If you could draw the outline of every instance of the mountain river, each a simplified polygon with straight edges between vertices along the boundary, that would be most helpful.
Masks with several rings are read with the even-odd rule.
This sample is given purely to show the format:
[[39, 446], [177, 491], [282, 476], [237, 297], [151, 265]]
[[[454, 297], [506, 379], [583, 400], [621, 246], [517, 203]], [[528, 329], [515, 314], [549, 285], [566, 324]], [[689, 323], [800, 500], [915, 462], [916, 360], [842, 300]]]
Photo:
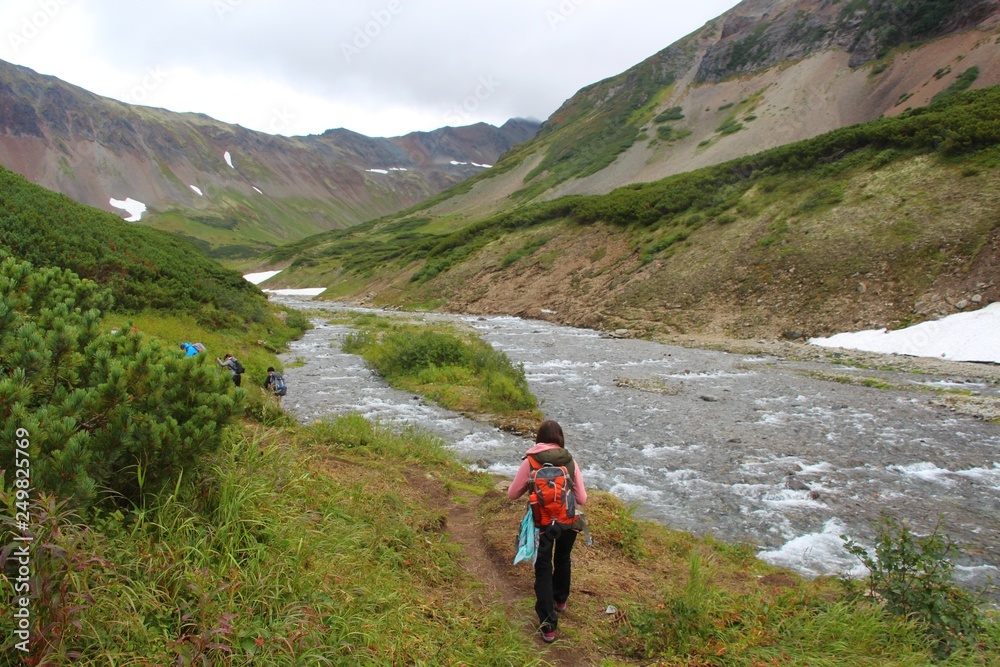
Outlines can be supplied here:
[[[973, 588], [1000, 576], [1000, 426], [931, 404], [932, 388], [954, 387], [995, 396], [1000, 390], [991, 383], [902, 373], [887, 374], [913, 391], [857, 386], [819, 377], [863, 372], [843, 366], [673, 346], [639, 340], [602, 337], [599, 332], [516, 318], [426, 314], [425, 319], [455, 320], [475, 329], [482, 338], [524, 367], [531, 389], [539, 399], [546, 417], [558, 420], [589, 487], [605, 490], [634, 505], [636, 516], [699, 535], [755, 544], [762, 559], [808, 576], [863, 573], [859, 562], [843, 550], [841, 534], [870, 544], [872, 523], [883, 509], [924, 535], [941, 519], [947, 533], [963, 550], [955, 575]], [[340, 341], [352, 329], [315, 317], [315, 326], [283, 356], [290, 390], [284, 406], [303, 423], [354, 410], [384, 423], [413, 423], [435, 432], [470, 466], [512, 478], [530, 441], [436, 407], [409, 393], [392, 389], [366, 368], [360, 357], [340, 351]], [[272, 300], [303, 309], [347, 310], [345, 306], [272, 295]]]

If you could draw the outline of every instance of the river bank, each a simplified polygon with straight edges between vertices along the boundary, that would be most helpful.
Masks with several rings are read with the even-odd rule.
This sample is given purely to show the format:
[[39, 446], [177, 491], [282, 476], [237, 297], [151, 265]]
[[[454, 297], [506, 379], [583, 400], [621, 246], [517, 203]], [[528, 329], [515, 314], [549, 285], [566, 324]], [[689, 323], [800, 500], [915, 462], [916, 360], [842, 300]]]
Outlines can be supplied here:
[[[686, 338], [687, 347], [629, 338], [627, 331], [610, 335], [519, 318], [425, 314], [426, 319], [449, 318], [471, 328], [523, 367], [547, 417], [559, 419], [567, 433], [567, 441], [594, 485], [636, 505], [637, 516], [694, 534], [754, 545], [762, 558], [809, 576], [853, 572], [858, 562], [843, 551], [841, 534], [865, 540], [882, 510], [902, 517], [918, 531], [930, 531], [941, 516], [954, 540], [968, 548], [959, 576], [974, 587], [1000, 572], [1000, 465], [994, 455], [1000, 445], [1000, 427], [967, 413], [970, 400], [994, 404], [998, 391], [989, 366], [945, 363], [844, 352], [784, 342], [733, 342], [723, 351], [719, 340]], [[308, 420], [355, 409], [372, 418], [422, 425], [438, 433], [474, 469], [511, 477], [525, 447], [524, 439], [437, 409], [414, 396], [389, 390], [357, 360], [339, 352], [338, 338], [350, 329], [324, 325], [306, 335], [287, 356], [304, 364], [288, 371], [292, 386], [301, 385], [288, 409]], [[339, 305], [308, 303], [301, 307], [344, 309]]]

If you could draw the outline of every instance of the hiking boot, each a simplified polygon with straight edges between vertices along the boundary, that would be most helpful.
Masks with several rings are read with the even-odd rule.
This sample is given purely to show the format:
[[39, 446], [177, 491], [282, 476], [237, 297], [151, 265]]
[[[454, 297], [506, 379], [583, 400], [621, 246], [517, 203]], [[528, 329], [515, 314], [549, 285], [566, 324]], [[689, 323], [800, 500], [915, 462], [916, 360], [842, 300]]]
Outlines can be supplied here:
[[565, 611], [567, 606], [567, 602], [560, 603], [556, 602], [555, 604], [554, 602], [554, 608], [556, 612], [561, 613]]
[[555, 641], [556, 637], [555, 630], [551, 630], [544, 628], [541, 631], [541, 636], [543, 641], [547, 643], [551, 643]]

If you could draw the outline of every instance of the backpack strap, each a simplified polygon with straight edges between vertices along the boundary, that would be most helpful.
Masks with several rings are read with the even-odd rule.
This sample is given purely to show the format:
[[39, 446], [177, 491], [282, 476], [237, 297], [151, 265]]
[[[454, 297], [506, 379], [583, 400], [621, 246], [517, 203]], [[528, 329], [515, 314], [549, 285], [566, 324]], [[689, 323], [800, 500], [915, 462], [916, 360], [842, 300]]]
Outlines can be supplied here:
[[526, 454], [523, 458], [528, 460], [533, 473], [547, 464], [555, 466], [560, 465], [566, 468], [568, 475], [570, 489], [573, 489], [575, 485], [575, 462], [569, 454], [569, 461], [563, 464], [558, 464], [551, 462], [543, 462], [533, 454]]

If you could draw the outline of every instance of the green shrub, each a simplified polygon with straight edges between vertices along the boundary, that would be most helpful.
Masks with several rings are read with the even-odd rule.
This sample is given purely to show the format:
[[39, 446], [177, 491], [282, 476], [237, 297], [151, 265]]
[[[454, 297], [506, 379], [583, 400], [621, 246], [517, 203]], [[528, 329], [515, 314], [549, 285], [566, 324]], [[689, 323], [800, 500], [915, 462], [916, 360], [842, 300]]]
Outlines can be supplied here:
[[980, 71], [978, 66], [973, 66], [961, 73], [950, 86], [933, 97], [932, 102], [937, 102], [957, 94], [966, 90], [975, 82], [979, 75]]
[[533, 254], [550, 240], [549, 236], [528, 240], [521, 248], [516, 251], [510, 253], [503, 258], [499, 267], [504, 269], [509, 267], [516, 263], [523, 258], [531, 256]]
[[1, 467], [13, 471], [15, 433], [26, 432], [30, 447], [32, 483], [38, 491], [69, 499], [82, 508], [104, 493], [135, 502], [198, 461], [218, 446], [221, 429], [232, 415], [242, 391], [232, 392], [230, 378], [201, 355], [185, 359], [180, 350], [167, 349], [136, 331], [107, 332], [101, 329], [101, 311], [109, 307], [112, 296], [93, 282], [57, 268], [35, 269], [28, 263], [0, 255], [0, 436], [3, 440]]
[[882, 73], [886, 71], [889, 67], [891, 63], [888, 61], [883, 60], [875, 64], [872, 69], [870, 75], [877, 75]]
[[685, 116], [682, 111], [682, 107], [676, 106], [668, 109], [662, 112], [654, 118], [654, 123], [662, 123], [670, 121], [683, 119]]
[[370, 363], [382, 376], [407, 375], [414, 374], [427, 367], [461, 365], [468, 359], [464, 344], [457, 336], [433, 331], [406, 332], [400, 331], [391, 333], [383, 337], [371, 356]]
[[743, 129], [744, 125], [733, 118], [729, 118], [717, 127], [716, 131], [725, 136], [726, 135], [733, 134]]
[[662, 126], [657, 128], [657, 137], [662, 141], [671, 141], [673, 137], [674, 132], [674, 128], [667, 126]]
[[955, 565], [950, 559], [955, 547], [949, 537], [940, 533], [940, 522], [929, 536], [919, 538], [914, 536], [906, 524], [883, 513], [875, 528], [876, 536], [873, 554], [849, 537], [843, 537], [848, 551], [859, 559], [870, 572], [867, 582], [869, 595], [884, 600], [888, 613], [919, 621], [933, 640], [935, 653], [939, 657], [945, 657], [960, 648], [971, 646], [983, 628], [984, 617], [973, 594], [952, 584], [952, 575]]
[[527, 390], [526, 384], [522, 381], [522, 377], [497, 371], [490, 371], [482, 378], [486, 390], [485, 405], [490, 411], [500, 414], [505, 414], [522, 410], [534, 410], [537, 406], [537, 402], [533, 395]]
[[117, 216], [79, 203], [31, 183], [19, 175], [0, 167], [0, 249], [37, 267], [58, 267], [71, 270], [82, 278], [93, 280], [111, 291], [114, 309], [136, 312], [146, 309], [199, 313], [199, 320], [211, 326], [236, 327], [250, 321], [261, 321], [267, 314], [266, 297], [236, 271], [223, 267], [190, 242], [177, 236], [148, 227], [124, 222]]
[[658, 254], [680, 242], [686, 240], [691, 233], [687, 231], [678, 231], [660, 238], [642, 251], [641, 256], [641, 263], [644, 265], [652, 261]]
[[448, 408], [459, 409], [463, 397], [474, 401], [476, 410], [501, 415], [537, 409], [537, 400], [529, 390], [522, 366], [513, 364], [506, 355], [475, 336], [461, 336], [454, 332], [410, 324], [387, 326], [384, 322], [368, 324], [366, 329], [347, 335], [342, 344], [344, 351], [362, 355], [368, 365], [392, 385], [423, 393]]
[[850, 26], [858, 41], [867, 40], [873, 42], [877, 58], [884, 58], [892, 48], [908, 42], [913, 43], [940, 36], [949, 19], [961, 12], [973, 12], [978, 4], [978, 0], [850, 0], [841, 10], [838, 23], [838, 29]]

